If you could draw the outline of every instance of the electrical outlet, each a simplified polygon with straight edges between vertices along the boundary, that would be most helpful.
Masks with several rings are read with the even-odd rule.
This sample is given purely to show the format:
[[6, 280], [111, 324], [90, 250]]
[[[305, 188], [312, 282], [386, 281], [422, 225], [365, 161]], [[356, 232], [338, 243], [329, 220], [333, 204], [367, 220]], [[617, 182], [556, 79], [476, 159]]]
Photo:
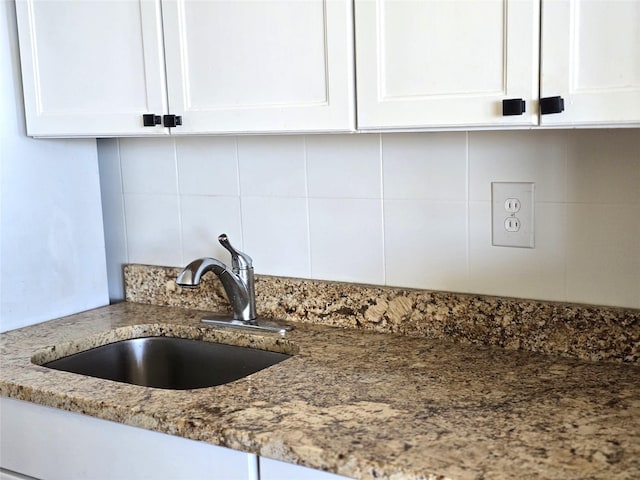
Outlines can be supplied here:
[[513, 247], [534, 248], [534, 196], [535, 184], [530, 182], [492, 182], [492, 245]]

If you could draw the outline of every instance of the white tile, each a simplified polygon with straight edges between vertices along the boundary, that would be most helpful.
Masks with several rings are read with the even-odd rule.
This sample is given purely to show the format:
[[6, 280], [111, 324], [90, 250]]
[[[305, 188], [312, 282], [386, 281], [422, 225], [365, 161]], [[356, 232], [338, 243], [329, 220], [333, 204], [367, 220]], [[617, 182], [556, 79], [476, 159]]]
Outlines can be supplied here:
[[238, 138], [238, 157], [240, 169], [240, 179], [241, 195], [246, 196], [300, 197], [306, 195], [306, 181], [304, 136], [247, 136]]
[[527, 131], [494, 131], [469, 133], [469, 201], [489, 201], [491, 197], [491, 182], [536, 182], [536, 201], [551, 202], [563, 202], [565, 197], [565, 176], [567, 132], [561, 130]]
[[596, 205], [573, 204], [567, 206], [568, 247], [567, 252], [567, 300], [584, 303], [612, 305], [625, 307], [640, 308], [640, 301], [638, 287], [640, 283], [640, 227], [638, 223], [640, 216], [640, 207], [628, 206]]
[[422, 199], [452, 201], [466, 201], [466, 133], [461, 132], [386, 134], [382, 136], [384, 199]]
[[124, 193], [153, 194], [177, 194], [177, 187], [174, 139], [169, 138], [124, 138], [119, 140], [120, 154], [122, 169]]
[[226, 233], [232, 245], [239, 250], [243, 250], [240, 208], [240, 197], [210, 196], [182, 196], [181, 201], [182, 235], [183, 245], [183, 258], [186, 263], [201, 257], [214, 257], [226, 264], [230, 264], [230, 253], [221, 246], [217, 239], [221, 233]]
[[176, 139], [176, 154], [177, 158], [179, 190], [181, 194], [196, 195], [225, 195], [230, 196], [239, 194], [239, 186], [236, 137], [205, 137], [181, 137]]
[[457, 291], [465, 291], [467, 283], [466, 204], [462, 202], [434, 202], [423, 200], [384, 200], [386, 284], [393, 286], [398, 286]]
[[310, 267], [307, 206], [305, 198], [249, 197], [243, 197], [241, 203], [244, 245], [244, 251], [253, 258], [255, 273], [262, 274], [309, 278], [310, 274]]
[[536, 204], [535, 217], [535, 249], [491, 246], [491, 202], [470, 202], [469, 243], [469, 291], [475, 293], [513, 297], [552, 300], [565, 300], [565, 277], [564, 264], [566, 239], [565, 228], [566, 218], [564, 205], [547, 203]]
[[122, 191], [122, 181], [117, 139], [98, 139], [97, 144], [100, 179], [100, 188], [102, 204], [107, 272], [109, 288], [109, 297], [111, 301], [124, 299], [124, 282], [122, 274], [122, 265], [128, 263], [128, 256], [126, 242], [126, 229], [124, 213], [124, 201]]
[[359, 134], [357, 135], [311, 135], [306, 137], [308, 188], [310, 197], [339, 198], [381, 198], [381, 179], [380, 136], [376, 134]]
[[125, 194], [125, 215], [127, 231], [127, 246], [130, 263], [170, 266], [182, 266], [183, 262], [181, 253], [179, 207], [179, 196], [161, 195], [153, 195]]
[[101, 186], [107, 187], [108, 192], [102, 192], [111, 195], [122, 194], [122, 176], [120, 164], [119, 140], [110, 138], [108, 139], [97, 139], [96, 143], [99, 166]]
[[312, 278], [376, 284], [384, 284], [382, 208], [381, 200], [367, 199], [309, 199], [309, 214], [311, 246], [311, 266]]
[[581, 130], [571, 132], [567, 173], [567, 202], [640, 204], [640, 129], [604, 129], [602, 130]]

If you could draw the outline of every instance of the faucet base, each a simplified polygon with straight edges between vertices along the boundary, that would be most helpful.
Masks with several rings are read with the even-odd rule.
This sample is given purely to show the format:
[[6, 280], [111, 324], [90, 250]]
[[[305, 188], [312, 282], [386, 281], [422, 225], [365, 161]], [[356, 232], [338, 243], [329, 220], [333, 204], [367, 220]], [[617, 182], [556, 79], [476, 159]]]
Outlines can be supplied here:
[[287, 331], [293, 330], [293, 326], [261, 318], [257, 318], [253, 320], [246, 320], [248, 321], [234, 319], [230, 317], [220, 316], [209, 316], [202, 318], [202, 323], [235, 328], [242, 328], [263, 331], [280, 333], [283, 337]]

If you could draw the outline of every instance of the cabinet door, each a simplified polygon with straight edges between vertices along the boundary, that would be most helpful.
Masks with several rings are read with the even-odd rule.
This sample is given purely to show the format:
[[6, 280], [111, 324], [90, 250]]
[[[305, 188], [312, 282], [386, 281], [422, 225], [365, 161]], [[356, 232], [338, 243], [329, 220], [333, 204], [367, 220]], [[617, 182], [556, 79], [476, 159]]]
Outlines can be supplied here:
[[354, 128], [352, 12], [349, 0], [218, 0], [210, 1], [188, 0], [163, 0], [163, 10], [169, 101], [171, 112], [183, 116], [183, 125], [174, 130], [173, 134], [236, 132], [348, 131]]
[[0, 438], [0, 468], [41, 479], [52, 480], [87, 479], [93, 480], [158, 479], [249, 480], [257, 478], [251, 473], [255, 457], [238, 451], [201, 442], [156, 432], [8, 398], [0, 398]]
[[640, 0], [544, 0], [542, 10], [541, 97], [561, 96], [564, 100], [564, 112], [541, 116], [541, 125], [584, 124], [610, 124], [619, 125], [640, 123]]
[[37, 480], [37, 479], [19, 474], [15, 472], [11, 472], [7, 470], [2, 470], [0, 467], [0, 480]]
[[260, 480], [314, 480], [349, 480], [349, 478], [326, 472], [287, 463], [266, 458], [260, 456], [259, 460], [260, 464]]
[[49, 1], [45, 0], [17, 0], [16, 3], [28, 134], [34, 136], [109, 136], [156, 133], [167, 134], [169, 130], [162, 127], [144, 127], [142, 115], [149, 113], [166, 114], [166, 99], [164, 83], [164, 66], [162, 56], [161, 21], [159, 0], [88, 1], [78, 0]]
[[[537, 124], [539, 7], [536, 0], [355, 0], [358, 113], [358, 127], [364, 129], [395, 128], [462, 127]], [[502, 100], [520, 98], [526, 101], [526, 113], [514, 116], [502, 116]]]

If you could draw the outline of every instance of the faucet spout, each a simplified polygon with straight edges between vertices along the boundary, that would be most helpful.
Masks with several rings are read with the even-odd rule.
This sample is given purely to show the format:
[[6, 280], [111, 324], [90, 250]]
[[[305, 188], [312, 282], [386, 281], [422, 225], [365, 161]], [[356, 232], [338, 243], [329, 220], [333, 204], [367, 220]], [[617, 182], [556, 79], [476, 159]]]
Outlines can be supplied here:
[[189, 263], [177, 277], [176, 282], [179, 286], [183, 287], [192, 288], [198, 286], [200, 283], [202, 275], [212, 270], [216, 275], [220, 275], [228, 268], [221, 262], [212, 258], [200, 258]]
[[232, 271], [223, 263], [213, 258], [205, 257], [193, 261], [183, 269], [176, 279], [176, 283], [181, 287], [194, 288], [200, 284], [201, 278], [205, 273], [211, 271], [217, 275], [222, 284], [233, 311], [233, 318], [236, 320], [249, 321], [255, 319], [255, 300], [253, 292], [253, 282], [249, 285], [236, 273]]
[[216, 274], [221, 281], [233, 311], [233, 319], [245, 322], [255, 321], [256, 317], [254, 278], [252, 259], [247, 255], [234, 249], [228, 240], [227, 235], [223, 233], [218, 238], [220, 244], [232, 254], [232, 269], [228, 268], [225, 264], [216, 259], [207, 257], [194, 260], [178, 275], [176, 282], [179, 286], [191, 288], [196, 286], [200, 283], [202, 275], [210, 271]]
[[208, 324], [220, 325], [243, 328], [256, 329], [262, 331], [277, 332], [283, 335], [294, 327], [257, 317], [256, 312], [254, 272], [251, 256], [235, 249], [229, 241], [227, 235], [223, 233], [217, 238], [221, 244], [232, 256], [231, 269], [217, 259], [206, 257], [195, 260], [188, 264], [178, 276], [176, 282], [180, 287], [193, 288], [198, 286], [204, 274], [211, 271], [217, 275], [223, 286], [233, 311], [233, 319], [229, 319], [225, 316], [218, 316], [206, 317], [201, 320]]

